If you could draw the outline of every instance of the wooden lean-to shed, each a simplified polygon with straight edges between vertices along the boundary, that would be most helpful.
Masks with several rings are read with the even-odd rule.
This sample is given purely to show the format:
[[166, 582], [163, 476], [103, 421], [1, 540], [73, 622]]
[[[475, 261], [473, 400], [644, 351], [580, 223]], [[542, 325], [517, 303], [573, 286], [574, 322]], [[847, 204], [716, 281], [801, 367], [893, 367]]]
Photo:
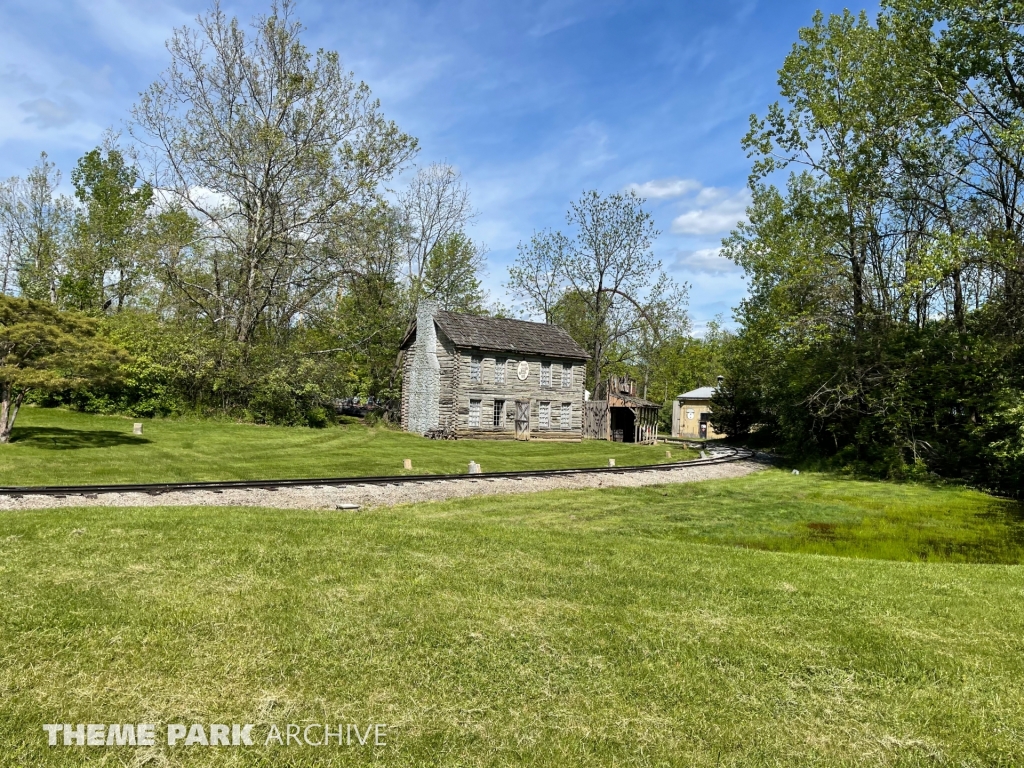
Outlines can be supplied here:
[[586, 365], [589, 356], [563, 329], [552, 325], [509, 319], [477, 316], [440, 311], [434, 301], [423, 301], [418, 306], [416, 323], [403, 342], [403, 382], [401, 412], [403, 430], [420, 434], [442, 428], [462, 437], [500, 439], [577, 441], [581, 439]]
[[660, 405], [637, 396], [636, 382], [626, 376], [611, 376], [599, 385], [594, 399], [586, 403], [585, 410], [584, 437], [622, 442], [653, 444], [657, 442]]

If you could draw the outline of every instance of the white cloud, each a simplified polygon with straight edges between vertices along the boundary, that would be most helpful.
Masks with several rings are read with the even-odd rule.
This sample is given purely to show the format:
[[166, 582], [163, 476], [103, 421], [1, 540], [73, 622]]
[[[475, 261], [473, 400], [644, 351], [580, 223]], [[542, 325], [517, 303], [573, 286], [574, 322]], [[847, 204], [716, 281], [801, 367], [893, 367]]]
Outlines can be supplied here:
[[671, 226], [672, 232], [679, 234], [704, 235], [725, 234], [742, 221], [746, 221], [746, 209], [751, 200], [749, 191], [745, 190], [730, 194], [727, 189], [707, 187], [702, 189], [693, 200], [691, 208], [675, 218]]
[[733, 274], [743, 271], [738, 265], [721, 255], [721, 248], [706, 248], [697, 250], [680, 252], [676, 260], [676, 266], [687, 271], [709, 274]]
[[204, 186], [194, 186], [189, 189], [188, 197], [196, 204], [208, 210], [220, 208], [230, 208], [233, 203], [232, 199], [226, 194], [209, 188]]
[[19, 106], [27, 115], [22, 122], [36, 125], [43, 129], [66, 126], [75, 121], [80, 111], [78, 106], [70, 98], [63, 98], [60, 104], [48, 98], [42, 97], [20, 103]]
[[735, 227], [738, 222], [746, 220], [746, 209], [751, 199], [748, 190], [732, 191], [726, 188], [706, 187], [696, 180], [676, 176], [627, 185], [626, 189], [634, 192], [643, 198], [657, 200], [661, 199], [686, 198], [679, 203], [682, 212], [673, 219], [671, 229], [673, 233], [691, 235], [718, 235], [726, 233]]
[[642, 197], [649, 199], [664, 199], [678, 197], [703, 189], [701, 183], [693, 179], [671, 178], [647, 181], [641, 184], [634, 183], [627, 186], [627, 189]]

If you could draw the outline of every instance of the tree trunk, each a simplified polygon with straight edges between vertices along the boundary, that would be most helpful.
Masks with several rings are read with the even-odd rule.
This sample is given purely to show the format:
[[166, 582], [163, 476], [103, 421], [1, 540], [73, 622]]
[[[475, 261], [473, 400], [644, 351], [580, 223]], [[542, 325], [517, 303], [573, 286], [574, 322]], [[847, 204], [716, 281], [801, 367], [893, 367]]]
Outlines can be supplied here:
[[956, 327], [959, 333], [964, 333], [966, 329], [965, 320], [964, 298], [962, 284], [961, 273], [958, 268], [952, 272], [952, 277], [954, 293], [954, 318]]
[[9, 442], [11, 434], [16, 418], [24, 397], [25, 392], [21, 391], [15, 396], [11, 385], [5, 385], [2, 391], [2, 400], [0, 400], [0, 444], [5, 444]]
[[852, 293], [855, 335], [859, 338], [862, 334], [863, 326], [864, 298], [864, 271], [866, 256], [862, 246], [861, 252], [855, 251], [851, 262], [852, 274]]

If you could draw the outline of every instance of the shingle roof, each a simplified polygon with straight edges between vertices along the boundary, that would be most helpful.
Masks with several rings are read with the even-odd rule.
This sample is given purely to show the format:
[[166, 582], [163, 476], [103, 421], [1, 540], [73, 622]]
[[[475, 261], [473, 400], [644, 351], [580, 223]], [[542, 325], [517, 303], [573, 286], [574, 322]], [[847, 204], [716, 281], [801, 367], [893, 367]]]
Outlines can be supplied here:
[[435, 317], [436, 324], [457, 348], [475, 348], [488, 351], [539, 355], [584, 360], [591, 358], [572, 338], [567, 332], [558, 326], [519, 320], [476, 316], [443, 311], [438, 311]]
[[647, 408], [661, 409], [661, 404], [657, 403], [635, 396], [612, 393], [612, 397], [622, 402], [626, 407]]
[[717, 388], [708, 386], [695, 389], [677, 396], [677, 399], [711, 399]]

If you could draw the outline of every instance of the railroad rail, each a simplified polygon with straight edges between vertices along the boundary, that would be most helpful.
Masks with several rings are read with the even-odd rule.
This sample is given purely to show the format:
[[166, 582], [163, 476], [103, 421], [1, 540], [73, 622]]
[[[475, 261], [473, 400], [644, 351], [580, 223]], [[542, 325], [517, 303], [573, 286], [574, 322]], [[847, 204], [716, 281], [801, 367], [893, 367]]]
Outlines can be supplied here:
[[451, 475], [415, 475], [254, 480], [205, 481], [166, 483], [44, 486], [0, 486], [0, 495], [14, 498], [31, 495], [62, 496], [88, 496], [111, 493], [139, 492], [154, 495], [172, 492], [207, 491], [220, 491], [232, 489], [274, 489], [295, 487], [389, 485], [397, 485], [465, 480], [507, 479], [602, 473], [615, 474], [667, 471], [682, 468], [726, 463], [753, 458], [754, 452], [745, 449], [723, 448], [712, 453], [705, 458], [651, 465], [530, 470]]

